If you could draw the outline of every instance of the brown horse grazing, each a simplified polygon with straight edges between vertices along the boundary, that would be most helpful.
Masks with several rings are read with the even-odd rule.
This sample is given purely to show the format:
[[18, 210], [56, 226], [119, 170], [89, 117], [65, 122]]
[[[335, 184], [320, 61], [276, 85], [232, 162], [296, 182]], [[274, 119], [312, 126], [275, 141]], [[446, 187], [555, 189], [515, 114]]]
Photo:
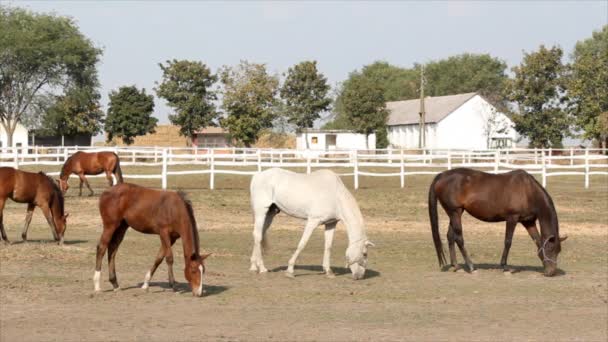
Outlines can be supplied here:
[[160, 234], [161, 246], [153, 265], [146, 275], [142, 288], [147, 289], [151, 278], [164, 257], [168, 267], [169, 283], [175, 290], [175, 282], [172, 269], [173, 257], [171, 248], [175, 241], [181, 236], [185, 261], [185, 277], [188, 281], [195, 296], [202, 296], [202, 278], [205, 271], [204, 260], [209, 254], [200, 256], [199, 251], [199, 238], [196, 222], [191, 204], [181, 192], [158, 191], [127, 183], [123, 183], [106, 190], [101, 196], [99, 202], [99, 208], [103, 224], [103, 230], [97, 248], [96, 268], [94, 278], [95, 292], [100, 291], [100, 280], [102, 261], [103, 256], [108, 248], [109, 279], [115, 291], [119, 289], [115, 271], [115, 258], [117, 250], [129, 226], [144, 234]]
[[[465, 211], [477, 219], [487, 222], [497, 222], [506, 221], [505, 245], [501, 260], [501, 266], [507, 271], [507, 259], [516, 225], [521, 222], [537, 245], [539, 258], [543, 261], [545, 276], [553, 276], [557, 268], [557, 257], [561, 249], [561, 243], [567, 236], [560, 238], [557, 214], [551, 198], [542, 186], [529, 174], [521, 169], [496, 175], [464, 168], [459, 168], [443, 172], [436, 176], [429, 189], [428, 206], [433, 239], [440, 266], [446, 263], [438, 227], [437, 200], [439, 201], [449, 217], [450, 221], [447, 235], [451, 265], [458, 270], [454, 246], [456, 242], [470, 270], [475, 271], [464, 245], [461, 221], [461, 215]], [[540, 236], [535, 221], [540, 222], [541, 232]]]
[[90, 191], [89, 197], [95, 194], [84, 175], [97, 175], [105, 172], [110, 186], [113, 186], [112, 174], [114, 174], [118, 183], [123, 183], [122, 170], [121, 172], [119, 156], [113, 152], [101, 152], [87, 153], [79, 151], [69, 157], [62, 167], [59, 180], [58, 180], [60, 188], [63, 193], [67, 192], [69, 186], [67, 181], [71, 174], [77, 174], [80, 179], [79, 196], [82, 196], [82, 192], [83, 182]]
[[27, 232], [32, 218], [33, 212], [36, 206], [40, 207], [51, 228], [51, 231], [55, 240], [62, 244], [64, 236], [68, 214], [64, 214], [64, 198], [56, 183], [49, 177], [42, 172], [36, 173], [25, 172], [8, 167], [0, 167], [0, 231], [2, 239], [5, 243], [9, 243], [3, 224], [3, 210], [7, 197], [18, 203], [28, 203], [27, 213], [24, 228], [22, 234], [22, 239], [27, 241]]

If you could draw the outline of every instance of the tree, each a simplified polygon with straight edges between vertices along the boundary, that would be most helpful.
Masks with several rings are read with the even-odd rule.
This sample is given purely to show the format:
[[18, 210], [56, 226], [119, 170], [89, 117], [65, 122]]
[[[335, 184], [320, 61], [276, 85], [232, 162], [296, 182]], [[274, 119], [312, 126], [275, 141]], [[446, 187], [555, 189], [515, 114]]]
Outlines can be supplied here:
[[[316, 61], [304, 61], [288, 69], [286, 80], [280, 90], [280, 96], [285, 102], [285, 112], [288, 122], [294, 125], [299, 130], [312, 127], [315, 120], [320, 119], [320, 112], [328, 110], [332, 100], [328, 95], [330, 87], [327, 83], [327, 79], [317, 70]], [[305, 134], [306, 144], [308, 148], [308, 141]]]
[[191, 143], [196, 132], [204, 127], [213, 125], [218, 115], [215, 105], [213, 101], [217, 100], [217, 96], [215, 91], [211, 89], [214, 83], [217, 82], [217, 76], [212, 74], [210, 70], [206, 65], [198, 61], [175, 60], [171, 61], [167, 61], [165, 66], [161, 62], [159, 65], [163, 73], [163, 77], [160, 84], [157, 83], [156, 94], [167, 101], [169, 106], [174, 109], [175, 114], [169, 115], [170, 122], [176, 125], [180, 126], [180, 134], [187, 137]]
[[563, 52], [558, 46], [548, 49], [542, 44], [537, 52], [525, 53], [522, 63], [512, 69], [515, 75], [514, 79], [509, 82], [507, 89], [507, 98], [515, 103], [517, 110], [512, 115], [516, 130], [529, 138], [531, 147], [552, 147], [561, 146], [562, 140], [569, 130], [570, 122], [565, 106], [567, 100], [565, 82], [566, 67], [561, 62]]
[[601, 139], [602, 132], [599, 120], [600, 113], [608, 112], [608, 24], [602, 30], [594, 32], [591, 38], [577, 42], [572, 58], [570, 81], [568, 85], [568, 94], [571, 99], [576, 127], [584, 132], [584, 137], [598, 141], [602, 140], [604, 147], [608, 146], [608, 141]]
[[[507, 66], [505, 62], [493, 57], [488, 54], [475, 54], [465, 53], [460, 55], [452, 56], [443, 60], [428, 62], [425, 66], [425, 74], [426, 82], [425, 92], [431, 96], [440, 96], [472, 92], [478, 92], [495, 105], [501, 105], [504, 98], [504, 90], [507, 80], [506, 70]], [[416, 66], [418, 76], [420, 66]]]
[[491, 108], [490, 112], [486, 120], [483, 130], [484, 135], [486, 138], [487, 146], [486, 148], [491, 149], [491, 138], [494, 136], [507, 133], [511, 126], [512, 125], [510, 121], [504, 114], [500, 113], [495, 109]]
[[8, 134], [8, 144], [12, 146], [12, 138], [17, 124], [28, 111], [37, 98], [46, 92], [59, 91], [73, 87], [97, 87], [97, 73], [96, 66], [102, 51], [94, 47], [90, 40], [81, 34], [72, 19], [48, 14], [37, 14], [26, 10], [0, 6], [0, 122]]
[[102, 127], [104, 113], [99, 106], [100, 94], [92, 88], [74, 88], [67, 91], [65, 95], [56, 96], [55, 101], [47, 110], [45, 115], [42, 117], [41, 130], [47, 134], [52, 135], [66, 135], [87, 134], [94, 135], [100, 132]]
[[383, 90], [380, 85], [368, 78], [355, 75], [349, 79], [350, 85], [344, 89], [341, 95], [344, 115], [349, 124], [355, 131], [366, 135], [366, 144], [369, 148], [368, 136], [375, 131], [381, 130], [385, 130], [386, 121], [388, 112], [385, 106], [385, 100]]
[[261, 131], [272, 126], [273, 120], [277, 117], [276, 96], [278, 89], [278, 78], [267, 73], [265, 65], [242, 61], [237, 67], [224, 67], [220, 73], [220, 78], [224, 87], [222, 107], [226, 115], [220, 121], [221, 126], [228, 129], [230, 136], [244, 146], [249, 147], [256, 142]]
[[156, 132], [155, 131], [156, 124], [158, 120], [152, 116], [154, 105], [154, 100], [152, 95], [147, 95], [145, 89], [139, 90], [134, 86], [123, 86], [117, 91], [112, 91], [109, 95], [109, 105], [108, 112], [105, 124], [105, 130], [107, 134], [107, 141], [109, 142], [115, 137], [121, 138], [124, 143], [128, 145], [133, 144], [134, 137]]

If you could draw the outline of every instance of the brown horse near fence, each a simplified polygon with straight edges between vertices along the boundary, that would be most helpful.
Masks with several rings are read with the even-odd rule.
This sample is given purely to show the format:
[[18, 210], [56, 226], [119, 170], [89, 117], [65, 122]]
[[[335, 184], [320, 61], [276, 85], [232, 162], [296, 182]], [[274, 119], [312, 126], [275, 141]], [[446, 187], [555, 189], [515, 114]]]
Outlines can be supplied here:
[[115, 258], [117, 250], [124, 237], [126, 230], [130, 227], [144, 234], [160, 234], [161, 246], [152, 268], [147, 272], [142, 288], [147, 289], [151, 278], [161, 262], [165, 259], [168, 267], [169, 285], [175, 289], [175, 282], [172, 269], [173, 261], [172, 246], [181, 236], [185, 262], [185, 276], [191, 287], [193, 295], [202, 296], [202, 280], [205, 270], [204, 261], [209, 255], [199, 255], [199, 239], [197, 226], [191, 204], [181, 192], [175, 192], [154, 190], [127, 183], [123, 183], [106, 190], [101, 196], [99, 202], [99, 208], [103, 224], [103, 230], [98, 244], [94, 282], [96, 292], [100, 291], [100, 278], [103, 254], [108, 250], [109, 279], [115, 291], [119, 289], [115, 271]]
[[118, 183], [123, 183], [122, 170], [121, 172], [119, 156], [113, 152], [101, 152], [87, 153], [80, 151], [69, 157], [62, 167], [59, 180], [58, 180], [60, 188], [63, 193], [67, 192], [69, 186], [67, 181], [71, 174], [76, 174], [80, 177], [79, 196], [82, 196], [82, 188], [84, 182], [90, 192], [91, 197], [94, 193], [85, 176], [86, 175], [97, 175], [105, 172], [107, 178], [110, 186], [113, 186], [112, 174], [114, 174]]
[[41, 172], [37, 173], [26, 172], [7, 167], [0, 167], [0, 231], [2, 239], [6, 243], [10, 243], [6, 234], [3, 223], [3, 211], [7, 198], [19, 203], [27, 203], [28, 205], [24, 228], [22, 234], [22, 239], [27, 241], [27, 232], [32, 218], [33, 212], [36, 206], [40, 207], [51, 229], [54, 239], [62, 245], [66, 226], [66, 222], [68, 215], [64, 213], [64, 198], [60, 190], [54, 180]]
[[[428, 207], [434, 243], [440, 266], [443, 266], [446, 262], [438, 227], [437, 200], [441, 203], [449, 218], [449, 226], [447, 235], [451, 264], [456, 270], [460, 267], [457, 265], [454, 244], [456, 242], [470, 270], [474, 271], [474, 267], [464, 246], [461, 221], [464, 210], [477, 219], [487, 222], [506, 222], [504, 249], [501, 260], [501, 266], [507, 271], [507, 259], [516, 225], [521, 222], [537, 245], [539, 258], [543, 261], [545, 276], [553, 276], [557, 268], [557, 257], [561, 250], [561, 243], [568, 236], [560, 237], [558, 219], [552, 199], [534, 177], [522, 170], [518, 170], [496, 175], [465, 168], [459, 168], [440, 173], [434, 179], [430, 187], [428, 197]], [[540, 235], [535, 223], [539, 221], [541, 232]]]

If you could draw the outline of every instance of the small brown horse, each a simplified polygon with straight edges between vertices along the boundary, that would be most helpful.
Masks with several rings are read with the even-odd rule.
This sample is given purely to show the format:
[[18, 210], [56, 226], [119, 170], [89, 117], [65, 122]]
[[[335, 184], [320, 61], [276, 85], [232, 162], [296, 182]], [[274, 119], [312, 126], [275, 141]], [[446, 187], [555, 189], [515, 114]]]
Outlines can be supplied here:
[[[500, 265], [507, 271], [507, 259], [516, 225], [521, 222], [537, 245], [539, 258], [543, 261], [545, 276], [553, 276], [557, 268], [557, 257], [561, 250], [561, 243], [567, 236], [560, 239], [558, 219], [552, 199], [534, 177], [522, 170], [518, 170], [496, 175], [465, 168], [459, 168], [443, 172], [436, 176], [429, 189], [428, 206], [433, 239], [440, 267], [446, 262], [438, 227], [437, 200], [441, 203], [450, 220], [447, 236], [449, 247], [451, 265], [457, 269], [454, 241], [457, 244], [470, 270], [475, 270], [464, 246], [461, 221], [464, 210], [477, 219], [487, 222], [497, 222], [506, 221], [506, 228], [504, 248]], [[536, 220], [540, 222], [541, 232], [540, 236], [536, 225]]]
[[64, 198], [56, 183], [49, 177], [42, 172], [36, 173], [25, 172], [8, 167], [0, 167], [0, 231], [2, 239], [5, 243], [9, 243], [3, 224], [3, 210], [7, 197], [18, 203], [28, 203], [27, 213], [24, 228], [22, 234], [22, 239], [27, 241], [27, 232], [32, 218], [33, 212], [36, 206], [40, 207], [51, 228], [51, 231], [55, 240], [62, 244], [64, 236], [68, 214], [64, 214]]
[[123, 183], [123, 178], [118, 155], [113, 152], [101, 152], [87, 153], [79, 151], [69, 157], [62, 167], [59, 180], [58, 180], [60, 188], [63, 193], [67, 192], [69, 186], [67, 182], [71, 174], [77, 174], [80, 179], [79, 196], [82, 196], [82, 192], [83, 182], [90, 191], [89, 197], [95, 194], [84, 175], [97, 175], [105, 172], [107, 178], [110, 186], [113, 186], [112, 174], [114, 174], [118, 183]]
[[160, 235], [161, 247], [152, 267], [146, 275], [142, 288], [147, 289], [151, 278], [164, 257], [168, 267], [169, 282], [172, 288], [176, 288], [172, 267], [173, 262], [172, 245], [181, 236], [185, 261], [185, 277], [188, 281], [195, 296], [202, 296], [202, 278], [205, 271], [204, 260], [209, 254], [200, 256], [199, 251], [199, 238], [196, 222], [191, 204], [181, 192], [158, 191], [127, 183], [123, 183], [106, 190], [101, 196], [99, 202], [99, 208], [103, 224], [103, 230], [97, 248], [96, 268], [94, 278], [95, 292], [100, 291], [100, 280], [102, 261], [103, 256], [108, 248], [109, 279], [115, 291], [119, 289], [115, 271], [115, 258], [117, 250], [124, 237], [126, 230], [130, 227], [144, 234], [155, 234]]

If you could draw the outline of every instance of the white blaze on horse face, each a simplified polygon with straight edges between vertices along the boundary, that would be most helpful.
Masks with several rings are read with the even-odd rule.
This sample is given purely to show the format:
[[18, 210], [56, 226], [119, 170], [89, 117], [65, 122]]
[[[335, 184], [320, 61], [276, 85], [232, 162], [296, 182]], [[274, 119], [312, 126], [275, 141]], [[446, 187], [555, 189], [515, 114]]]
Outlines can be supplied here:
[[101, 271], [95, 271], [94, 278], [94, 287], [96, 292], [99, 292], [100, 290], [100, 285]]
[[197, 290], [197, 296], [202, 296], [203, 278], [203, 269], [202, 265], [200, 265], [198, 266], [200, 273], [200, 282], [199, 286]]

